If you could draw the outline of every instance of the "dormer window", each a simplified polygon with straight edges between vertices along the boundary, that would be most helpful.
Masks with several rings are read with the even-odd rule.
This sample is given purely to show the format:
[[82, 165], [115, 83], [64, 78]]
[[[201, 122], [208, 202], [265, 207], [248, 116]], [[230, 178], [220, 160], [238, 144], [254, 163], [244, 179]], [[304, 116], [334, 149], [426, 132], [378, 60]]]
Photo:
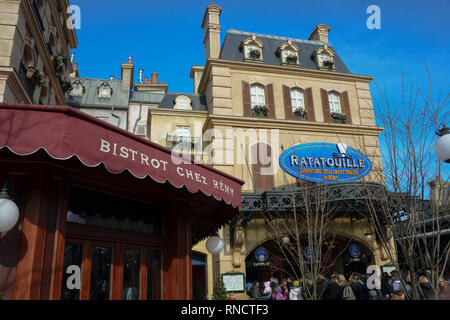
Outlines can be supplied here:
[[82, 83], [78, 80], [72, 84], [72, 89], [70, 92], [70, 96], [75, 97], [82, 97], [86, 90]]
[[319, 69], [323, 70], [334, 71], [335, 69], [335, 65], [334, 60], [333, 58], [335, 54], [333, 50], [332, 50], [326, 45], [324, 45], [324, 46], [318, 49], [315, 53], [316, 58], [316, 62], [317, 64]]
[[257, 39], [255, 35], [252, 35], [251, 37], [246, 40], [242, 42], [241, 46], [243, 47], [244, 53], [245, 58], [243, 59], [246, 61], [258, 61], [262, 62], [263, 60], [263, 56], [262, 54], [264, 45], [261, 41]]
[[191, 100], [188, 96], [184, 95], [179, 95], [175, 100], [174, 109], [185, 110], [192, 110], [192, 104]]
[[300, 64], [299, 57], [299, 48], [294, 44], [293, 44], [291, 40], [289, 40], [281, 46], [279, 48], [277, 53], [281, 53], [281, 58], [283, 66], [284, 65], [298, 65]]
[[104, 82], [103, 84], [98, 87], [98, 97], [102, 99], [110, 99], [112, 94], [113, 94], [113, 90], [107, 82]]

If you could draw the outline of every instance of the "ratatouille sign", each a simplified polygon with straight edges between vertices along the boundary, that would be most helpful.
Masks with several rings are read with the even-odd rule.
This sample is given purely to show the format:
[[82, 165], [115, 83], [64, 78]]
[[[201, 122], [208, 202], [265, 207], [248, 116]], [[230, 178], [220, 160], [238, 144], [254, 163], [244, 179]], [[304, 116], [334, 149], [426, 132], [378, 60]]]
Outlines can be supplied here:
[[330, 143], [311, 143], [292, 146], [280, 155], [279, 161], [281, 168], [289, 174], [302, 180], [320, 183], [332, 183], [357, 181], [368, 175], [372, 169], [372, 163], [368, 157], [359, 151], [349, 147], [343, 143], [334, 144]]

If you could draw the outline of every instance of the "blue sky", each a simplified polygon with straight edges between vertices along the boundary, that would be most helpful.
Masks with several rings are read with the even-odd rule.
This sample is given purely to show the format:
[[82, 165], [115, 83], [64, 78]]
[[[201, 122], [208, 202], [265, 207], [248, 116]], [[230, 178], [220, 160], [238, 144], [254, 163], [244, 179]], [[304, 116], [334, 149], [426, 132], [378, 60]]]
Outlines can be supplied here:
[[[432, 95], [436, 98], [440, 92], [444, 99], [448, 95], [450, 66], [449, 60], [450, 38], [448, 34], [450, 27], [450, 0], [415, 1], [399, 0], [341, 0], [315, 1], [293, 0], [284, 2], [263, 0], [255, 1], [231, 0], [222, 0], [214, 2], [223, 8], [221, 17], [222, 40], [227, 30], [231, 29], [297, 38], [308, 39], [315, 25], [325, 22], [331, 29], [328, 39], [352, 73], [375, 76], [371, 93], [376, 100], [378, 93], [374, 83], [387, 88], [387, 96], [392, 103], [397, 103], [401, 100], [402, 72], [407, 83], [428, 90], [428, 78], [425, 62], [430, 70], [432, 81]], [[111, 75], [120, 78], [120, 63], [127, 61], [129, 54], [134, 57], [136, 83], [139, 68], [144, 68], [147, 76], [158, 71], [160, 81], [169, 83], [169, 91], [191, 93], [193, 88], [189, 73], [192, 65], [204, 65], [203, 31], [201, 25], [205, 10], [211, 0], [169, 0], [163, 1], [143, 0], [70, 0], [81, 8], [81, 29], [77, 31], [79, 43], [74, 60], [79, 63], [80, 75], [84, 77], [107, 78]], [[369, 5], [378, 5], [381, 10], [381, 30], [369, 30], [365, 23], [370, 15], [365, 12]]]
[[[436, 89], [448, 90], [450, 38], [447, 33], [450, 28], [450, 0], [414, 1], [341, 0], [317, 1], [296, 0], [281, 2], [264, 0], [254, 1], [223, 0], [215, 2], [223, 8], [221, 17], [222, 40], [226, 31], [233, 28], [238, 30], [307, 39], [317, 23], [325, 23], [331, 27], [329, 39], [352, 73], [375, 76], [375, 81], [383, 86], [387, 86], [393, 93], [401, 88], [402, 71], [408, 81], [420, 85], [427, 85], [424, 62], [428, 63]], [[211, 0], [169, 0], [165, 1], [119, 0], [71, 0], [71, 4], [81, 6], [81, 30], [77, 30], [79, 45], [75, 52], [82, 76], [107, 78], [111, 75], [120, 76], [120, 62], [126, 62], [129, 55], [133, 55], [136, 69], [143, 68], [148, 76], [152, 72], [159, 72], [161, 81], [169, 82], [169, 90], [175, 92], [192, 92], [192, 82], [189, 75], [191, 65], [204, 65], [203, 31], [200, 27], [206, 7]], [[366, 26], [367, 15], [366, 10], [373, 3], [381, 8], [381, 30], [369, 30]]]

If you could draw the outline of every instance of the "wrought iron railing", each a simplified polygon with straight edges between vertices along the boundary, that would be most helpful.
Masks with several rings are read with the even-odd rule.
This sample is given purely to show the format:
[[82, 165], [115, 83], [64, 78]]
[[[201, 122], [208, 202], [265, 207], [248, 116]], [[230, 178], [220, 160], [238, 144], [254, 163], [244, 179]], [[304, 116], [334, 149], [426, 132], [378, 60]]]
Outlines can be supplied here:
[[197, 151], [201, 151], [202, 150], [201, 137], [182, 136], [174, 135], [167, 135], [166, 140], [166, 147], [170, 149], [174, 149], [175, 148], [183, 150]]

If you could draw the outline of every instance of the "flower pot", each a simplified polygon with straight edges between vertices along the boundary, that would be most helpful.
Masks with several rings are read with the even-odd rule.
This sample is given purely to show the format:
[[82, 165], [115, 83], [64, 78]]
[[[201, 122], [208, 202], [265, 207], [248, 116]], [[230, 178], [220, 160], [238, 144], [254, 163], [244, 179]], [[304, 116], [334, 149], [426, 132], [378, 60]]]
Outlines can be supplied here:
[[300, 116], [294, 115], [293, 118], [295, 120], [301, 121], [305, 121], [309, 120], [307, 118], [307, 116]]
[[35, 72], [30, 70], [27, 70], [26, 73], [26, 78], [29, 79], [34, 78]]
[[253, 113], [252, 116], [256, 118], [267, 118], [267, 115], [266, 115], [262, 113]]

